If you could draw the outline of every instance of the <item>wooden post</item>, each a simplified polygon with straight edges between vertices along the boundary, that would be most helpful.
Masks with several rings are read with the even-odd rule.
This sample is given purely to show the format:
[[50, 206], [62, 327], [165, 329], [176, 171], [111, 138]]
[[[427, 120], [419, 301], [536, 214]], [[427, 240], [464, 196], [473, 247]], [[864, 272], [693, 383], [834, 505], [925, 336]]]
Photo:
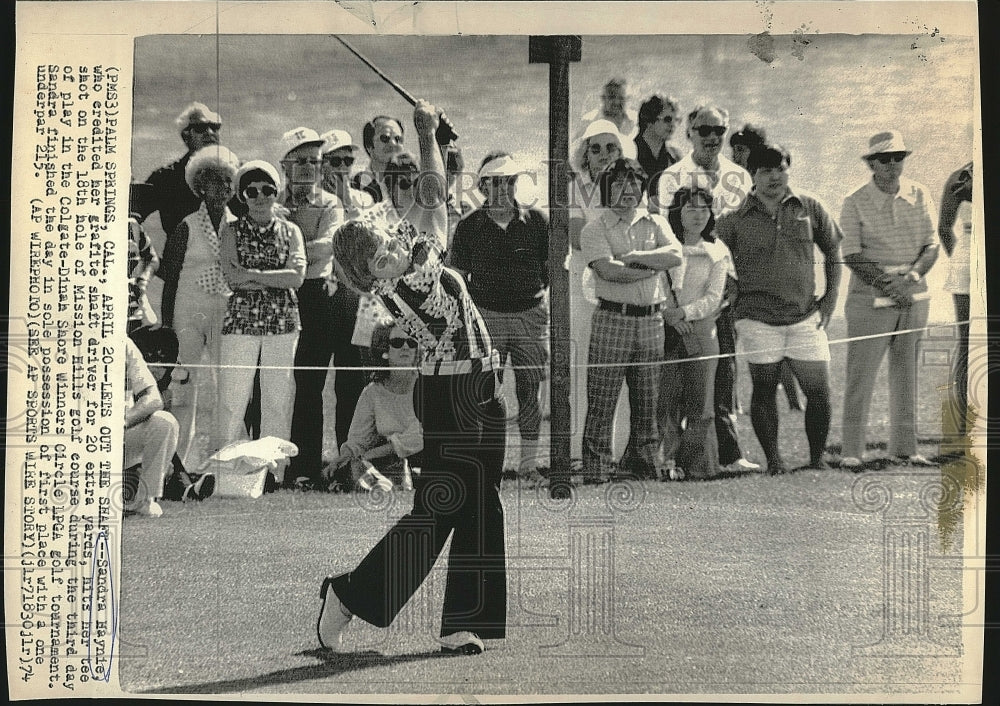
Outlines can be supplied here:
[[569, 403], [570, 379], [570, 311], [568, 274], [564, 266], [569, 247], [568, 195], [569, 125], [569, 63], [581, 61], [581, 39], [577, 36], [531, 36], [529, 40], [529, 63], [549, 63], [549, 249], [551, 340], [550, 373], [550, 480], [549, 493], [551, 498], [569, 498], [571, 494], [570, 471], [570, 445], [572, 412]]

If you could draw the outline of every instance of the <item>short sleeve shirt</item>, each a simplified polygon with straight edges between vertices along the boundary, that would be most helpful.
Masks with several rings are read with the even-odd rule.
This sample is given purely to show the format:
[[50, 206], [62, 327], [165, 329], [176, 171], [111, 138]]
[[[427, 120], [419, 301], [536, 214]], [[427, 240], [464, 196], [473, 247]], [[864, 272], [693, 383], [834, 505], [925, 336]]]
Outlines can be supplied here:
[[816, 309], [815, 282], [815, 244], [825, 253], [834, 250], [843, 238], [839, 227], [819, 200], [803, 193], [789, 190], [773, 217], [755, 194], [751, 193], [740, 208], [724, 216], [717, 222], [716, 234], [731, 250], [738, 281], [738, 292], [734, 312], [737, 319], [752, 319], [775, 326], [794, 324], [807, 318]]
[[871, 180], [845, 199], [840, 224], [844, 234], [843, 255], [860, 254], [864, 259], [885, 267], [910, 265], [925, 246], [936, 242], [935, 227], [932, 217], [934, 205], [925, 186], [901, 177], [899, 190], [895, 195], [885, 194]]
[[[665, 218], [637, 210], [631, 220], [625, 220], [610, 209], [603, 209], [600, 217], [586, 224], [581, 234], [582, 251], [588, 264], [601, 259], [616, 259], [632, 251], [647, 251], [670, 245], [676, 249], [677, 256], [681, 257], [681, 247]], [[659, 273], [655, 276], [634, 282], [623, 283], [606, 281], [595, 275], [595, 290], [598, 298], [618, 303], [646, 306], [666, 301], [668, 293], [665, 274]]]
[[718, 171], [709, 171], [695, 162], [691, 153], [662, 172], [657, 187], [657, 197], [660, 210], [665, 212], [676, 192], [682, 187], [700, 187], [713, 193], [713, 211], [716, 218], [736, 209], [740, 206], [752, 189], [752, 178], [747, 171], [731, 160], [722, 155], [718, 156], [719, 166]]

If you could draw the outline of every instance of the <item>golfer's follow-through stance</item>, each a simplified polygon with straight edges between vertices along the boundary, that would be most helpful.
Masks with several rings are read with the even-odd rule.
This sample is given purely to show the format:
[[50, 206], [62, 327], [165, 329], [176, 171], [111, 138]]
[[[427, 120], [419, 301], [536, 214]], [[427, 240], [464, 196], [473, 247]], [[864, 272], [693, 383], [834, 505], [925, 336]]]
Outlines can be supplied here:
[[499, 487], [504, 449], [504, 409], [494, 371], [500, 366], [487, 329], [459, 274], [443, 266], [440, 255], [446, 247], [447, 221], [444, 167], [435, 136], [440, 118], [434, 106], [418, 100], [413, 116], [420, 147], [421, 177], [406, 188], [417, 189], [414, 208], [398, 216], [390, 209], [370, 208], [363, 217], [341, 226], [334, 235], [333, 252], [341, 283], [378, 295], [399, 326], [420, 344], [423, 356], [414, 395], [415, 411], [424, 428], [424, 458], [411, 512], [400, 519], [353, 571], [323, 580], [317, 630], [320, 644], [329, 650], [343, 651], [343, 633], [354, 615], [378, 627], [388, 626], [425, 579], [452, 531], [440, 637], [443, 651], [476, 654], [484, 651], [483, 639], [504, 639], [506, 619], [506, 571], [503, 516]]

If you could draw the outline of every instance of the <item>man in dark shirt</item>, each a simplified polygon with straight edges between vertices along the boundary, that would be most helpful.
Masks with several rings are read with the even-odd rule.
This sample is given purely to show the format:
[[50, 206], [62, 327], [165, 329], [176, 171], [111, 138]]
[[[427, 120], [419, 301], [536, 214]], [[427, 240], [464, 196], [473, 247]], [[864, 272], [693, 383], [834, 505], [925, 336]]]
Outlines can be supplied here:
[[[177, 118], [176, 123], [187, 151], [181, 158], [154, 171], [142, 185], [136, 185], [135, 197], [129, 208], [141, 223], [152, 213], [158, 210], [162, 228], [166, 237], [162, 251], [165, 259], [179, 248], [186, 248], [186, 243], [181, 245], [174, 241], [175, 230], [184, 217], [198, 210], [201, 198], [194, 194], [185, 179], [185, 169], [192, 155], [205, 146], [218, 145], [221, 126], [221, 117], [202, 103], [194, 102], [185, 108]], [[161, 310], [172, 311], [179, 271], [163, 268], [156, 273], [164, 282], [163, 300]], [[180, 256], [183, 261], [183, 249]]]
[[[753, 180], [753, 188], [739, 208], [719, 218], [715, 233], [731, 250], [739, 284], [735, 310], [738, 349], [746, 355], [752, 380], [751, 419], [757, 437], [766, 456], [770, 475], [787, 471], [778, 446], [779, 424], [776, 399], [781, 360], [788, 359], [807, 399], [804, 422], [810, 450], [810, 468], [829, 468], [823, 457], [830, 424], [828, 364], [830, 356], [825, 329], [836, 306], [841, 272], [840, 242], [843, 236], [839, 226], [819, 200], [788, 187], [789, 153], [780, 146], [764, 144], [751, 150], [747, 166]], [[822, 298], [815, 297], [814, 246], [824, 254], [826, 288]]]
[[512, 156], [505, 152], [493, 152], [484, 159], [478, 174], [478, 185], [485, 197], [484, 205], [457, 223], [448, 265], [467, 274], [470, 293], [486, 323], [495, 347], [504, 361], [510, 356], [514, 368], [521, 444], [520, 473], [526, 474], [546, 463], [538, 448], [540, 418], [539, 389], [548, 361], [548, 341], [549, 315], [546, 294], [548, 283], [548, 220], [542, 211], [519, 204], [515, 197], [518, 168]]

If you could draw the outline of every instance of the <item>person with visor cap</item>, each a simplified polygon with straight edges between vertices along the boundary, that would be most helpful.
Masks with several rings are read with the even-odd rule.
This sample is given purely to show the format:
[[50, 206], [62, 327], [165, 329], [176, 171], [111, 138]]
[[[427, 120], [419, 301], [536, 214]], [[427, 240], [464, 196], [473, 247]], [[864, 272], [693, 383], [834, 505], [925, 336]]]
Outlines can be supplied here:
[[485, 321], [502, 364], [510, 357], [514, 370], [520, 437], [520, 476], [529, 475], [548, 465], [538, 447], [540, 420], [539, 390], [548, 362], [549, 310], [547, 296], [548, 282], [548, 219], [540, 209], [519, 204], [516, 195], [518, 174], [527, 172], [509, 152], [493, 151], [485, 157], [478, 172], [478, 187], [485, 197], [483, 205], [458, 222], [447, 264], [466, 275], [470, 294]]

